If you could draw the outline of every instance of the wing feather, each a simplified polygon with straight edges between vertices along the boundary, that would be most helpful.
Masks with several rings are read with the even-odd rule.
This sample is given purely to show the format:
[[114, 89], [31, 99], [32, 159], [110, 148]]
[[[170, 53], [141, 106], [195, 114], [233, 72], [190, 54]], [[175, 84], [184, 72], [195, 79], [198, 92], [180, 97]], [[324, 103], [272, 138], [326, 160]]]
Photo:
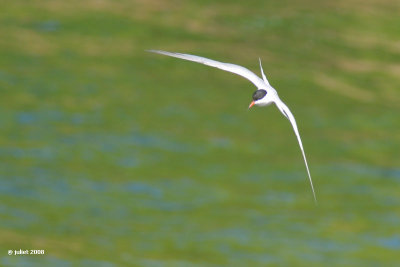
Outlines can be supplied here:
[[312, 180], [307, 161], [302, 142], [297, 126], [296, 121], [293, 115], [288, 107], [279, 99], [274, 102], [282, 113], [290, 122], [293, 128], [295, 134], [297, 138], [303, 157], [307, 171], [314, 199], [315, 203], [317, 203], [316, 195], [314, 189]]
[[199, 63], [220, 69], [226, 71], [239, 75], [247, 79], [255, 85], [259, 89], [264, 88], [262, 89], [267, 89], [264, 81], [251, 71], [244, 67], [234, 64], [221, 62], [213, 60], [207, 58], [194, 55], [178, 53], [169, 52], [160, 50], [148, 50], [146, 51], [151, 52], [169, 56], [178, 58]]

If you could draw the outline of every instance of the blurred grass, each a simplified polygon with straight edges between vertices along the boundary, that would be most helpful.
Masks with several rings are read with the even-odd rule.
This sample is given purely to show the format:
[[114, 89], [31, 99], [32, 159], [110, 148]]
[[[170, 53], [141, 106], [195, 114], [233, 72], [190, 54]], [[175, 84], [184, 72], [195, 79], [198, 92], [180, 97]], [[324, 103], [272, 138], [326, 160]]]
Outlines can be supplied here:
[[[10, 1], [3, 4], [0, 13], [0, 202], [0, 229], [1, 265], [96, 266], [124, 265], [143, 266], [263, 266], [267, 265], [312, 266], [357, 266], [396, 265], [399, 248], [398, 225], [400, 221], [398, 204], [400, 134], [399, 129], [400, 70], [399, 1], [337, 1], [333, 3], [314, 1], [217, 1], [48, 1]], [[262, 58], [267, 77], [297, 118], [320, 204], [314, 207], [301, 156], [290, 125], [274, 107], [246, 111], [254, 87], [247, 81], [231, 74], [196, 64], [150, 54], [143, 51], [151, 48], [196, 54], [245, 66], [259, 74], [258, 57]], [[20, 249], [46, 249], [46, 256], [9, 257], [5, 250]]]

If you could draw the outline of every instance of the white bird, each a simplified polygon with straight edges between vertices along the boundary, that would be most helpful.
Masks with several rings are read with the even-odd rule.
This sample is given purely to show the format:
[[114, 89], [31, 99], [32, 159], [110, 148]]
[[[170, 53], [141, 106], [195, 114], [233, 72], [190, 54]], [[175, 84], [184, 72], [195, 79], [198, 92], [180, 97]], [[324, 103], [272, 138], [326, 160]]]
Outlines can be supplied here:
[[258, 106], [266, 106], [274, 103], [284, 116], [290, 121], [299, 144], [303, 157], [307, 171], [315, 203], [317, 203], [316, 195], [314, 189], [313, 184], [308, 165], [302, 143], [295, 119], [288, 107], [282, 102], [278, 95], [276, 90], [270, 85], [263, 71], [261, 63], [261, 59], [259, 59], [260, 66], [262, 77], [262, 79], [248, 69], [238, 65], [227, 63], [225, 63], [194, 55], [170, 52], [158, 50], [147, 50], [147, 51], [191, 61], [200, 63], [234, 73], [247, 79], [255, 85], [258, 89], [252, 94], [253, 101], [250, 103], [249, 108], [255, 105]]

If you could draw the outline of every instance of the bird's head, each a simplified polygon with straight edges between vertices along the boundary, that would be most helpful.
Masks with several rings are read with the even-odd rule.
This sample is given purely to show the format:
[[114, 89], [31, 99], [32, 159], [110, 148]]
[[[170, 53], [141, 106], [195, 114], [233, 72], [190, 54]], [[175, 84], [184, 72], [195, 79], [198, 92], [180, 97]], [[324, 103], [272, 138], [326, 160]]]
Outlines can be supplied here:
[[258, 90], [254, 92], [252, 96], [253, 100], [250, 104], [249, 107], [250, 108], [255, 105], [260, 106], [265, 106], [270, 104], [273, 102], [271, 97], [269, 95], [266, 90], [262, 89], [258, 89]]

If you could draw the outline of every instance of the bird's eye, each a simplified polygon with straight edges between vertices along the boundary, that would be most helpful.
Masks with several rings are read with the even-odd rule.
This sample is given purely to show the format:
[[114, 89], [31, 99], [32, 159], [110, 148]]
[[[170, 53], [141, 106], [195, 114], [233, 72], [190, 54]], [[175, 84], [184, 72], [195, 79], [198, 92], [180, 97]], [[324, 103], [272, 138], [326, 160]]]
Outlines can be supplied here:
[[252, 97], [254, 101], [256, 101], [263, 98], [267, 93], [267, 91], [265, 90], [259, 89], [261, 90], [258, 90], [254, 92]]

